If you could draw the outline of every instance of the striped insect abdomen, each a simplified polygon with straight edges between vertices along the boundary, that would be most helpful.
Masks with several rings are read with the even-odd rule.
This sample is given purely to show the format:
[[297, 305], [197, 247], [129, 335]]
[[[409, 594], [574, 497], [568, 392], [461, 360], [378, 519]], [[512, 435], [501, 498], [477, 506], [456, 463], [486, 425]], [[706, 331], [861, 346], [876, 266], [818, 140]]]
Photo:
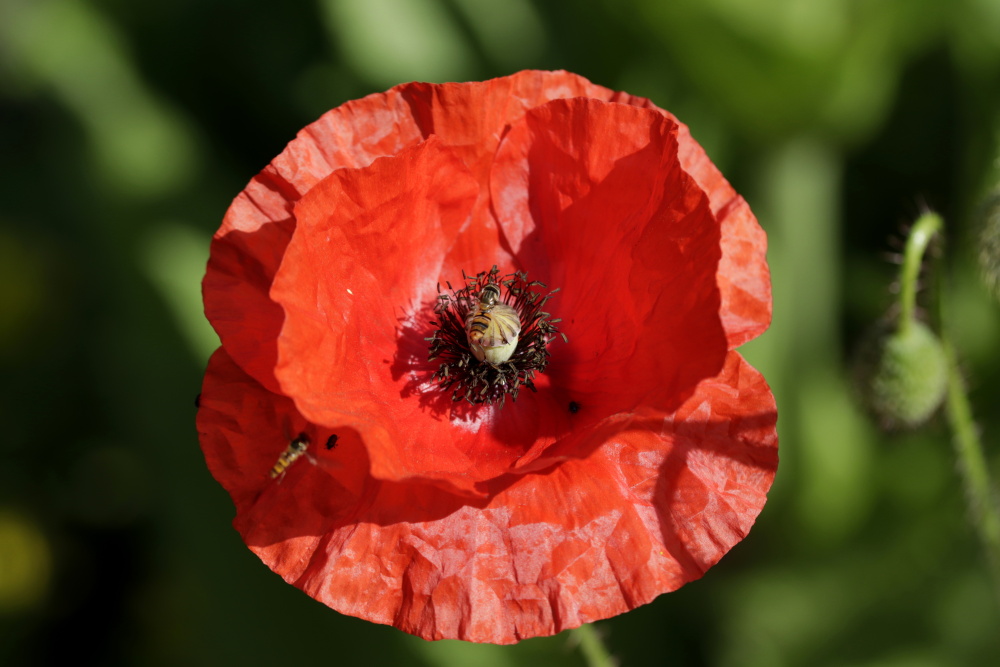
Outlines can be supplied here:
[[478, 360], [496, 364], [507, 361], [515, 350], [521, 326], [517, 311], [507, 304], [498, 303], [488, 308], [480, 308], [470, 313], [466, 321], [466, 331], [472, 353]]

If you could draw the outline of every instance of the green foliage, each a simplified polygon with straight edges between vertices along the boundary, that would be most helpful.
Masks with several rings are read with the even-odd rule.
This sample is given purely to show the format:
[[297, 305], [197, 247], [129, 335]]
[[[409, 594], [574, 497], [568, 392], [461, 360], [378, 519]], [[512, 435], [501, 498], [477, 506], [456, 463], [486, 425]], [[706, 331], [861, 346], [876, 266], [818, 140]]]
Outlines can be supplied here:
[[[5, 425], [0, 454], [0, 664], [52, 664], [66, 645], [92, 664], [256, 664], [581, 665], [564, 635], [504, 648], [426, 642], [331, 612], [267, 572], [229, 526], [232, 506], [205, 470], [193, 429], [194, 399], [213, 336], [197, 318], [204, 246], [234, 194], [306, 124], [334, 105], [408, 79], [487, 78], [525, 67], [570, 69], [605, 85], [647, 95], [682, 118], [749, 202], [769, 235], [776, 312], [772, 329], [744, 350], [770, 381], [778, 401], [782, 464], [770, 501], [749, 538], [699, 581], [599, 627], [607, 631], [609, 648], [626, 665], [989, 665], [1000, 652], [1000, 616], [973, 533], [963, 523], [964, 503], [943, 429], [891, 436], [879, 435], [853, 401], [844, 358], [889, 304], [894, 269], [880, 258], [888, 241], [924, 202], [949, 220], [957, 344], [965, 357], [990, 468], [998, 469], [1000, 370], [998, 306], [977, 283], [969, 214], [993, 164], [1000, 89], [1000, 4], [993, 0], [653, 0], [481, 3], [470, 0], [312, 0], [298, 3], [228, 0], [135, 3], [118, 0], [6, 0], [0, 8], [0, 267], [0, 417]], [[910, 361], [936, 354], [926, 335], [911, 333], [884, 344], [886, 387], [906, 377], [933, 385], [936, 373]], [[3, 575], [3, 563], [34, 564], [15, 587]], [[908, 419], [933, 401], [924, 399], [898, 413]]]

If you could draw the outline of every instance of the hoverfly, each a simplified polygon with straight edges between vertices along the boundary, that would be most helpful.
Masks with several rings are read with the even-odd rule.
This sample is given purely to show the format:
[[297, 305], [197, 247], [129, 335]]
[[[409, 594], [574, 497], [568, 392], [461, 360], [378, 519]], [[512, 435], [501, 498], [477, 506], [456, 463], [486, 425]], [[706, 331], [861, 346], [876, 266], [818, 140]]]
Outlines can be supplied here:
[[507, 361], [512, 355], [516, 347], [521, 326], [517, 311], [506, 303], [500, 302], [500, 288], [495, 284], [488, 284], [481, 289], [477, 307], [469, 312], [465, 326], [470, 349], [477, 360], [496, 365]]
[[269, 475], [272, 479], [276, 478], [283, 474], [293, 463], [305, 453], [310, 443], [308, 436], [304, 431], [297, 436], [281, 454], [271, 470]]

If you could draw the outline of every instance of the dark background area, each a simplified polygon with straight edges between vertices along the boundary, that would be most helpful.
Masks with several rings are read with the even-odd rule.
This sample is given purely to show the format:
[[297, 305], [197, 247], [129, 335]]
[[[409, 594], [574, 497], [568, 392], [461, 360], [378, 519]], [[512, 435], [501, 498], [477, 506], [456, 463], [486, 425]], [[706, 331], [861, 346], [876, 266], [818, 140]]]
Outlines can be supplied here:
[[778, 401], [782, 462], [771, 498], [752, 534], [701, 580], [623, 616], [597, 624], [624, 665], [929, 667], [990, 664], [1000, 656], [1000, 608], [966, 509], [946, 424], [940, 417], [920, 432], [882, 436], [857, 405], [850, 382], [849, 359], [862, 333], [890, 306], [897, 267], [888, 259], [919, 212], [929, 206], [947, 219], [948, 297], [958, 346], [994, 475], [1000, 460], [1000, 306], [979, 283], [975, 261], [974, 205], [1000, 178], [1000, 3], [995, 0], [705, 0], [700, 2], [504, 0], [320, 0], [286, 3], [216, 0], [144, 4], [117, 0], [0, 0], [0, 424], [0, 665], [52, 665], [71, 649], [74, 663], [102, 665], [243, 664], [581, 665], [583, 660], [564, 635], [501, 647], [425, 641], [335, 613], [279, 580], [248, 551], [230, 525], [233, 505], [205, 469], [193, 424], [203, 365], [218, 341], [201, 315], [200, 286], [210, 238], [232, 198], [303, 127], [331, 107], [407, 80], [480, 80], [525, 68], [569, 69], [605, 86], [649, 97], [684, 121], [754, 210], [769, 236], [776, 316], [771, 330], [743, 351], [770, 381]]

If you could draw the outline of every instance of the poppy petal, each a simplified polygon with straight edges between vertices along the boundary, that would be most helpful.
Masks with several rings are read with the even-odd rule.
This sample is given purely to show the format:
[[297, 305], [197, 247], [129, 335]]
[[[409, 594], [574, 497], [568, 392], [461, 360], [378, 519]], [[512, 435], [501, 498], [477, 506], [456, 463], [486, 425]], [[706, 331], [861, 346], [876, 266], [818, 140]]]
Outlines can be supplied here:
[[[211, 360], [198, 419], [205, 455], [214, 476], [232, 494], [237, 510], [236, 526], [248, 544], [269, 567], [313, 597], [341, 612], [394, 626], [427, 639], [455, 638], [481, 642], [512, 643], [527, 637], [550, 634], [627, 611], [700, 576], [748, 532], [764, 504], [777, 464], [774, 400], [764, 380], [737, 352], [730, 352], [720, 375], [700, 382], [693, 395], [671, 414], [642, 412], [643, 427], [621, 432], [587, 458], [568, 461], [543, 474], [523, 475], [485, 501], [467, 500], [426, 484], [375, 481], [365, 475], [365, 450], [350, 433], [331, 453], [320, 448], [313, 459], [292, 465], [283, 479], [269, 479], [262, 473], [281, 450], [289, 425], [325, 437], [328, 432], [308, 425], [289, 402], [270, 393], [220, 352]], [[378, 582], [379, 594], [372, 595], [372, 582]]]
[[704, 150], [691, 136], [688, 128], [682, 124], [678, 134], [680, 162], [709, 197], [711, 209], [721, 223], [721, 244], [722, 256], [719, 266], [718, 279], [722, 301], [720, 313], [726, 331], [730, 349], [734, 349], [763, 333], [770, 326], [772, 305], [770, 274], [766, 260], [767, 238], [743, 197], [738, 194], [708, 157]]
[[[485, 82], [454, 84], [410, 83], [336, 107], [299, 132], [297, 138], [235, 198], [213, 240], [203, 288], [206, 314], [235, 361], [272, 390], [279, 390], [272, 373], [277, 354], [275, 344], [284, 314], [269, 297], [270, 286], [295, 225], [292, 211], [297, 200], [335, 169], [365, 167], [378, 157], [390, 156], [433, 135], [456, 149], [471, 171], [485, 179], [489, 161], [505, 127], [531, 107], [557, 97], [586, 95], [592, 91], [621, 96], [568, 72], [526, 71]], [[466, 255], [480, 249], [472, 235], [462, 239]], [[487, 199], [477, 202], [476, 219], [489, 218]], [[484, 241], [495, 247], [495, 239]]]
[[532, 277], [563, 288], [550, 308], [564, 320], [561, 326], [571, 345], [555, 349], [549, 376], [600, 418], [645, 404], [671, 410], [701, 379], [717, 374], [728, 349], [719, 315], [720, 297], [716, 277], [720, 256], [720, 227], [703, 192], [681, 167], [677, 155], [677, 123], [652, 111], [580, 98], [554, 101], [531, 110], [507, 134], [495, 158], [491, 187], [493, 202], [506, 242]]
[[[410, 83], [339, 106], [302, 130], [294, 141], [235, 198], [213, 240], [203, 288], [206, 314], [234, 359], [273, 391], [279, 389], [272, 370], [277, 357], [276, 342], [284, 314], [269, 297], [270, 286], [295, 225], [292, 208], [303, 195], [335, 169], [365, 167], [378, 157], [389, 156], [434, 134], [455, 149], [477, 179], [485, 185], [492, 156], [507, 126], [518, 121], [530, 109], [554, 99], [585, 97], [651, 109], [675, 121], [674, 117], [645, 99], [602, 87], [570, 72], [526, 71], [484, 82], [444, 84]], [[732, 349], [764, 332], [770, 322], [770, 283], [764, 256], [766, 240], [753, 215], [683, 125], [678, 123], [680, 161], [705, 191], [724, 228], [719, 280], [722, 298], [722, 317]], [[485, 236], [466, 235], [455, 249], [466, 256], [478, 254], [496, 244], [485, 232], [491, 222], [486, 196], [477, 201], [475, 215]]]
[[[415, 326], [443, 278], [461, 272], [443, 258], [453, 256], [442, 239], [461, 237], [475, 222], [466, 222], [475, 190], [461, 164], [436, 138], [359, 170], [339, 170], [315, 187], [296, 207], [298, 226], [271, 294], [286, 309], [277, 371], [283, 393], [294, 398], [300, 411], [315, 424], [358, 430], [369, 447], [375, 477], [385, 480], [434, 479], [470, 493], [483, 493], [482, 483], [506, 472], [534, 470], [554, 462], [541, 454], [562, 438], [557, 456], [582, 456], [602, 442], [591, 435], [607, 417], [646, 404], [669, 410], [699, 381], [718, 372], [727, 348], [718, 315], [719, 296], [715, 280], [720, 233], [702, 192], [680, 167], [676, 157], [675, 124], [657, 114], [621, 105], [579, 99], [553, 102], [532, 111], [510, 131], [496, 159], [495, 178], [518, 188], [521, 168], [548, 180], [558, 173], [563, 181], [530, 183], [537, 215], [545, 218], [545, 227], [530, 226], [536, 243], [511, 242], [523, 267], [558, 284], [573, 285], [558, 297], [573, 344], [555, 353], [551, 372], [538, 385], [541, 394], [502, 409], [486, 405], [460, 416], [447, 404], [449, 419], [428, 419], [428, 407], [417, 400], [399, 401], [406, 394], [438, 390], [399, 363], [394, 374], [390, 363], [416, 342], [410, 361], [425, 353], [424, 334]], [[453, 220], [420, 208], [452, 195], [459, 204], [444, 203]], [[498, 200], [519, 201], [500, 186], [493, 193]], [[572, 400], [587, 409], [574, 419], [567, 407]], [[455, 424], [465, 422], [468, 434], [455, 439]], [[544, 199], [547, 191], [561, 194], [559, 203]], [[565, 163], [551, 169], [551, 155], [559, 155]], [[499, 261], [496, 250], [479, 263]], [[464, 182], [460, 197], [452, 191]]]
[[[284, 323], [278, 343], [279, 360], [275, 370], [282, 394], [290, 396], [309, 421], [335, 429], [350, 429], [361, 434], [371, 456], [373, 477], [383, 480], [421, 479], [438, 483], [455, 492], [484, 496], [483, 483], [533, 460], [537, 454], [573, 429], [568, 397], [544, 376], [536, 379], [537, 394], [506, 406], [457, 404], [430, 379], [436, 367], [426, 359], [438, 284], [461, 275], [461, 267], [448, 265], [454, 254], [448, 244], [469, 231], [478, 188], [460, 160], [435, 137], [391, 157], [382, 158], [363, 169], [340, 169], [312, 189], [296, 206], [297, 226], [273, 285], [272, 297], [284, 310]], [[487, 264], [497, 259], [497, 248], [478, 262]]]
[[[282, 393], [294, 399], [299, 410], [313, 423], [357, 430], [363, 437], [372, 460], [372, 474], [381, 479], [403, 479], [423, 474], [467, 490], [484, 475], [492, 477], [496, 472], [474, 474], [478, 463], [456, 445], [451, 422], [432, 419], [430, 411], [417, 400], [402, 400], [403, 396], [419, 393], [430, 378], [393, 360], [415, 356], [414, 344], [427, 356], [426, 333], [414, 327], [423, 313], [430, 313], [452, 244], [466, 224], [478, 195], [478, 186], [460, 160], [434, 137], [390, 157], [380, 158], [364, 169], [339, 169], [313, 188], [296, 206], [297, 227], [271, 289], [272, 298], [283, 307], [286, 316], [278, 342], [279, 358], [275, 371]], [[474, 419], [470, 429], [480, 428]]]

